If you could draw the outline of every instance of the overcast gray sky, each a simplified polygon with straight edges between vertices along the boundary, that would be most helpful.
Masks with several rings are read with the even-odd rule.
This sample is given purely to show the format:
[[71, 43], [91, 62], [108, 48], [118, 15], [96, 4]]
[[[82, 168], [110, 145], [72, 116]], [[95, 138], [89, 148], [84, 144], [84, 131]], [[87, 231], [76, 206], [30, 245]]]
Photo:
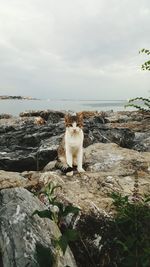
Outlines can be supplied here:
[[51, 0], [0, 0], [0, 94], [19, 95], [28, 95], [36, 97], [48, 98], [101, 99], [126, 99], [137, 96], [148, 96], [150, 87], [150, 72], [145, 72], [140, 69], [140, 65], [148, 58], [146, 56], [138, 53], [141, 48], [150, 48], [150, 0]]

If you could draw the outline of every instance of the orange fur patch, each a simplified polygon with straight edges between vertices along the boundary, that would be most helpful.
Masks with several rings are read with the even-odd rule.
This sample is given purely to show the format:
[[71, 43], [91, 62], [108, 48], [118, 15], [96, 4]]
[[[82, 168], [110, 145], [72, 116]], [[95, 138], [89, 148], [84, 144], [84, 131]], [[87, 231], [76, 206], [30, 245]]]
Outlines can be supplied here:
[[41, 117], [37, 117], [36, 119], [35, 117], [35, 124], [38, 125], [43, 125], [47, 122]]

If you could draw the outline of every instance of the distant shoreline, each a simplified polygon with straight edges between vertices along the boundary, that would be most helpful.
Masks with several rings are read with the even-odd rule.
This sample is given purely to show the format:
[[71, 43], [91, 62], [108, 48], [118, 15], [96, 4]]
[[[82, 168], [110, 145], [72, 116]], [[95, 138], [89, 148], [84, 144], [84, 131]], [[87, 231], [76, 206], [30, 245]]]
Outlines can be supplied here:
[[4, 95], [0, 95], [0, 100], [35, 100], [52, 101], [56, 101], [73, 102], [125, 102], [128, 100], [122, 99], [112, 99], [114, 100], [106, 99], [65, 99], [61, 98], [59, 99], [55, 98], [49, 99], [50, 98], [42, 99], [29, 96], [20, 96]]
[[12, 96], [2, 95], [1, 97], [0, 95], [0, 100], [39, 100], [39, 99], [28, 96], [27, 97], [23, 96]]

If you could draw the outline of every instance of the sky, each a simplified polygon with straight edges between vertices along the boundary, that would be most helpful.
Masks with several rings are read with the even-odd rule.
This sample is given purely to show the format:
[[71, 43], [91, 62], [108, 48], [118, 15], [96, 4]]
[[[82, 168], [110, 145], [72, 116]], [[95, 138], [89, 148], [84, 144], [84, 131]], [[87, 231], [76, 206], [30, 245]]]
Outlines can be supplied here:
[[57, 0], [0, 0], [0, 95], [19, 95], [55, 99], [101, 99], [114, 100], [127, 99], [138, 96], [148, 97], [150, 93], [150, 72], [142, 71], [141, 64], [147, 60], [147, 56], [143, 54], [139, 54], [139, 50], [143, 48], [150, 49], [150, 0], [144, 0]]

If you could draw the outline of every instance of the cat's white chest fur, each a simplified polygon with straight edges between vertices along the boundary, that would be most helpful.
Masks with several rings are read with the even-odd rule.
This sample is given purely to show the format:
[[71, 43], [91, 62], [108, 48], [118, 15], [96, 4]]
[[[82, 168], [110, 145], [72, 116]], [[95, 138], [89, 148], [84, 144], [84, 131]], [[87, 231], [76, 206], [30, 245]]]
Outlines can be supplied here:
[[70, 132], [68, 131], [66, 131], [65, 138], [66, 148], [67, 146], [71, 149], [75, 149], [76, 147], [76, 149], [81, 147], [83, 143], [83, 132], [82, 130], [79, 132], [74, 134], [70, 134]]

